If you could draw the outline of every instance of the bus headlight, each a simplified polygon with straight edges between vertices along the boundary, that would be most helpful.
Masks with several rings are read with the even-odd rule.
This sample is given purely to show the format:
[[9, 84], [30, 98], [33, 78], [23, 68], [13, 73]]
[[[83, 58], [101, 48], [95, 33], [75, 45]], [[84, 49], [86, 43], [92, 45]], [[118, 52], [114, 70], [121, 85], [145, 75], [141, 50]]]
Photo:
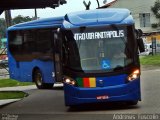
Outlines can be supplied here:
[[129, 80], [127, 81], [132, 81], [136, 79], [140, 76], [140, 70], [138, 69], [134, 71], [133, 72], [133, 73], [129, 75], [127, 79]]
[[76, 85], [76, 81], [72, 79], [67, 77], [68, 78], [64, 78], [64, 83], [69, 84], [75, 86]]

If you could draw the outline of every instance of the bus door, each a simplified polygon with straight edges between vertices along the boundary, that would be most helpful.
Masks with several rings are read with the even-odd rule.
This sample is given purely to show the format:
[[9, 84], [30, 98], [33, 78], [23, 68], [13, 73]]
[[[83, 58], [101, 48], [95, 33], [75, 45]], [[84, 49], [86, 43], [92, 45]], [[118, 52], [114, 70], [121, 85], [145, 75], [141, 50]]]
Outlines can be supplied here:
[[54, 39], [54, 49], [53, 47], [54, 51], [54, 54], [53, 52], [54, 56], [54, 62], [55, 76], [54, 74], [55, 78], [55, 81], [58, 82], [62, 82], [62, 41], [60, 33], [60, 29], [55, 30], [57, 31], [53, 31]]

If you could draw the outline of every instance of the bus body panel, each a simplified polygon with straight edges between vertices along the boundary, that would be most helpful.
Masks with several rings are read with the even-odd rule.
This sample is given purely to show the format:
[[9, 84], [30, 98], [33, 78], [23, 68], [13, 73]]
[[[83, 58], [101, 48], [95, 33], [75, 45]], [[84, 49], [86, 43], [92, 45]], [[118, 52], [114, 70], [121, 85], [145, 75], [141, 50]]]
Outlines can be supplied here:
[[15, 79], [20, 81], [21, 79], [20, 74], [20, 70], [19, 70], [17, 65], [18, 65], [14, 58], [13, 58], [11, 54], [8, 54], [8, 60], [9, 74], [11, 79]]
[[[126, 70], [124, 73], [117, 74], [116, 76], [108, 76], [107, 73], [103, 76], [99, 77], [95, 77], [96, 79], [96, 87], [90, 88], [86, 88], [74, 86], [64, 83], [65, 102], [67, 106], [80, 104], [87, 103], [104, 102], [115, 101], [136, 101], [141, 100], [140, 87], [140, 77], [135, 80], [131, 82], [126, 82], [128, 75]], [[130, 25], [134, 26], [134, 21], [131, 15], [129, 10], [125, 9], [96, 9], [98, 10], [93, 10], [71, 13], [65, 15], [67, 16], [63, 17], [55, 18], [39, 20], [26, 23], [19, 24], [9, 28], [8, 31], [25, 30], [39, 29], [54, 28], [60, 28], [64, 30], [75, 28], [83, 28], [87, 27], [100, 26], [104, 25], [105, 26], [109, 25], [114, 27], [114, 25], [122, 25], [120, 24]], [[32, 75], [34, 68], [39, 68], [43, 74], [44, 83], [53, 83], [56, 81], [53, 77], [52, 72], [56, 71], [54, 67], [54, 61], [44, 61], [39, 59], [35, 59], [29, 62], [25, 61], [21, 62], [16, 62], [12, 55], [11, 55], [10, 51], [8, 51], [9, 55], [9, 62], [10, 74], [11, 78], [16, 79], [22, 81], [32, 81]], [[103, 84], [100, 83], [100, 80], [103, 80]], [[88, 77], [93, 77], [94, 73], [90, 76]], [[63, 73], [64, 77], [67, 74]], [[134, 50], [136, 47], [138, 46], [134, 46]], [[135, 64], [140, 64], [136, 61], [137, 63]], [[85, 77], [85, 73], [83, 73], [84, 75]], [[77, 76], [75, 77], [79, 77], [81, 76]], [[135, 65], [134, 67], [138, 66]], [[72, 76], [67, 76], [70, 77]]]
[[[92, 103], [103, 102], [120, 101], [125, 101], [123, 102], [130, 101], [136, 101], [141, 100], [140, 89], [140, 79], [138, 79], [126, 84], [124, 84], [112, 86], [99, 87], [93, 88], [84, 88], [74, 87], [70, 85], [66, 84], [64, 84], [65, 100], [65, 102], [66, 106], [77, 105], [77, 104]], [[118, 80], [118, 77], [117, 78]]]
[[134, 24], [133, 17], [131, 15], [129, 10], [125, 9], [114, 9], [110, 8], [108, 9], [99, 9], [95, 10], [85, 11], [85, 13], [84, 15], [84, 11], [76, 12], [67, 14], [63, 23], [63, 27], [66, 28], [73, 28], [77, 27], [94, 26], [104, 25], [125, 24]]
[[[97, 86], [93, 88], [85, 88], [72, 85], [65, 83], [64, 84], [64, 88], [65, 102], [66, 106], [79, 105], [79, 104], [92, 103], [102, 102], [123, 101], [137, 101], [141, 100], [140, 85], [140, 77], [137, 78], [137, 79], [130, 82], [128, 81], [127, 83], [127, 78], [130, 73], [128, 75], [128, 71], [125, 71], [126, 74], [121, 73], [121, 74], [114, 76], [108, 76], [107, 74], [101, 77], [96, 77], [96, 84]], [[114, 27], [114, 25], [130, 25], [134, 26], [134, 21], [132, 15], [131, 15], [129, 10], [125, 9], [116, 9], [112, 8], [114, 9], [103, 9], [95, 10], [85, 11], [85, 15], [82, 10], [82, 12], [70, 13], [65, 16], [65, 19], [63, 23], [63, 29], [71, 30], [73, 28], [80, 28], [83, 32], [83, 28], [90, 27], [94, 27], [105, 26], [109, 25]], [[140, 69], [139, 66], [140, 66], [138, 61], [134, 67]], [[99, 80], [103, 80], [103, 85], [100, 84]], [[93, 77], [95, 73], [92, 73], [92, 76], [86, 76], [89, 77]], [[76, 81], [74, 77], [70, 79], [72, 79]], [[137, 56], [137, 54], [135, 51], [135, 56]], [[84, 75], [85, 77], [85, 73], [83, 73]], [[134, 49], [136, 48], [135, 46]]]
[[43, 76], [44, 83], [54, 83], [55, 81], [55, 80], [52, 76], [52, 75], [54, 72], [54, 66], [53, 61], [46, 61], [36, 60], [36, 59], [32, 61], [28, 62], [27, 61], [25, 62], [16, 62], [14, 58], [10, 55], [9, 62], [9, 66], [10, 70], [9, 68], [10, 77], [11, 79], [15, 79], [20, 81], [23, 82], [32, 82], [33, 80], [33, 73], [34, 68], [38, 68], [42, 72]]
[[29, 22], [22, 23], [12, 26], [8, 28], [8, 31], [21, 30], [34, 29], [38, 29], [53, 28], [60, 28], [64, 19], [64, 17], [57, 17], [53, 18], [47, 18], [38, 20], [34, 20]]
[[[53, 74], [55, 70], [54, 69], [54, 62], [53, 60], [47, 61], [46, 60], [34, 59], [30, 61], [16, 61], [13, 56], [9, 48], [9, 44], [8, 45], [8, 49], [9, 63], [9, 68], [10, 78], [15, 79], [19, 81], [26, 82], [32, 82], [33, 80], [33, 73], [34, 68], [39, 68], [43, 75], [43, 82], [46, 83], [55, 83], [54, 74]], [[56, 30], [56, 29], [61, 27], [62, 23], [62, 22], [64, 19], [64, 17], [57, 17], [53, 18], [49, 18], [38, 20], [36, 20], [28, 22], [15, 25], [8, 28], [7, 33], [8, 39], [8, 44], [10, 40], [9, 39], [9, 32], [16, 31], [32, 30], [47, 29], [51, 29]]]

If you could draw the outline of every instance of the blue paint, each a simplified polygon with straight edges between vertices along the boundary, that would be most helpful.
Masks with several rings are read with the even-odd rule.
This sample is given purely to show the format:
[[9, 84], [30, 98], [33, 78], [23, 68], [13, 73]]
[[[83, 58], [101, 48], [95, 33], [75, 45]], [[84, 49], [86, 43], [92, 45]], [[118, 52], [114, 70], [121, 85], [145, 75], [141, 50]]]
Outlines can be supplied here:
[[[42, 82], [47, 83], [54, 83], [55, 81], [55, 80], [52, 76], [52, 72], [54, 72], [54, 65], [53, 61], [46, 61], [36, 60], [36, 59], [32, 61], [20, 62], [15, 61], [15, 60], [10, 54], [9, 57], [9, 70], [10, 78], [23, 82], [32, 82], [33, 69], [36, 67], [40, 69], [43, 74], [43, 79], [44, 81]], [[16, 65], [19, 64], [18, 66]]]
[[101, 63], [101, 68], [104, 69], [110, 69], [111, 67], [110, 60], [102, 60]]
[[46, 28], [60, 28], [64, 19], [64, 17], [57, 17], [53, 18], [48, 18], [37, 20], [32, 21], [28, 22], [15, 25], [8, 28], [8, 31], [19, 30], [35, 29]]
[[[140, 79], [135, 80], [127, 84], [120, 84], [112, 86], [108, 86], [92, 88], [84, 88], [74, 87], [70, 85], [64, 83], [65, 101], [66, 106], [70, 105], [74, 105], [88, 103], [108, 102], [115, 101], [136, 101], [141, 99], [140, 88]], [[97, 96], [102, 96], [100, 95], [105, 95], [109, 96], [109, 99], [99, 100], [96, 99]], [[119, 79], [119, 76], [116, 76], [116, 79]], [[124, 77], [123, 80], [125, 79]]]
[[[97, 87], [95, 88], [84, 88], [76, 87], [66, 84], [64, 84], [65, 102], [66, 106], [72, 105], [76, 105], [86, 103], [87, 103], [107, 102], [112, 101], [136, 101], [141, 100], [140, 87], [140, 78], [139, 78], [134, 81], [126, 83], [126, 80], [128, 76], [127, 74], [121, 74], [114, 76], [107, 76], [107, 74], [103, 76], [100, 77], [94, 76], [93, 73], [91, 77], [96, 77], [96, 83]], [[83, 12], [80, 12], [70, 13], [66, 15], [63, 24], [63, 28], [66, 29], [82, 27], [88, 26], [97, 27], [95, 26], [115, 25], [134, 25], [134, 21], [131, 14], [129, 10], [125, 9], [116, 9], [112, 8], [114, 9], [107, 9], [91, 10]], [[111, 65], [110, 60], [104, 59], [100, 62], [101, 65], [101, 69], [108, 70], [106, 69], [111, 69]], [[97, 100], [96, 97], [102, 95], [108, 95], [110, 99], [101, 100]], [[99, 82], [103, 80], [103, 83]]]
[[[43, 75], [43, 82], [46, 83], [55, 83], [55, 79], [52, 76], [52, 72], [54, 72], [54, 62], [52, 61], [45, 61], [38, 59], [34, 59], [31, 61], [26, 61], [20, 62], [16, 61], [8, 49], [9, 64], [9, 68], [10, 78], [23, 82], [32, 82], [33, 80], [33, 69], [35, 68], [39, 68], [41, 71]], [[22, 30], [32, 29], [55, 28], [55, 29], [60, 28], [64, 19], [64, 17], [57, 17], [53, 18], [50, 18], [39, 20], [32, 21], [15, 25], [8, 28], [7, 33], [7, 37], [9, 31]]]
[[[70, 85], [64, 84], [65, 101], [66, 105], [75, 105], [85, 103], [105, 102], [112, 101], [116, 101], [139, 100], [141, 99], [140, 88], [140, 78], [134, 81], [127, 83], [126, 84], [126, 80], [128, 76], [127, 74], [118, 74], [120, 75], [112, 76], [108, 76], [106, 75], [97, 77], [96, 75], [96, 83], [97, 87], [95, 88], [83, 88], [75, 87]], [[134, 25], [134, 21], [131, 15], [129, 10], [125, 9], [119, 9], [114, 8], [110, 9], [100, 9], [84, 11], [71, 13], [66, 14], [65, 16], [53, 18], [38, 20], [20, 24], [10, 27], [7, 32], [16, 30], [39, 29], [52, 28], [56, 29], [59, 28], [64, 29], [68, 29], [82, 27], [92, 27], [110, 25], [121, 25], [119, 24], [128, 25]], [[54, 72], [55, 71], [54, 66], [54, 61], [45, 61], [37, 59], [31, 60], [33, 61], [18, 62], [14, 59], [9, 50], [8, 49], [9, 63], [9, 67], [10, 77], [17, 80], [22, 81], [32, 81], [32, 76], [33, 70], [36, 66], [37, 67], [42, 71], [43, 75], [44, 83], [53, 83], [56, 81], [55, 80], [52, 76], [52, 72]], [[110, 60], [105, 59], [100, 62], [101, 66], [101, 69], [111, 69], [111, 65]], [[96, 97], [101, 95], [108, 95], [110, 99], [102, 100], [97, 100]], [[103, 79], [103, 83], [98, 82]], [[91, 75], [93, 76], [86, 76], [89, 77], [95, 77], [95, 76]]]
[[69, 13], [66, 16], [65, 14], [65, 19], [63, 23], [63, 27], [66, 28], [73, 28], [83, 26], [81, 27], [88, 26], [95, 26], [104, 25], [121, 24], [134, 24], [134, 21], [132, 16], [131, 15], [129, 10], [127, 9], [110, 8], [106, 8], [108, 9], [103, 9], [89, 10], [84, 12], [84, 11]]

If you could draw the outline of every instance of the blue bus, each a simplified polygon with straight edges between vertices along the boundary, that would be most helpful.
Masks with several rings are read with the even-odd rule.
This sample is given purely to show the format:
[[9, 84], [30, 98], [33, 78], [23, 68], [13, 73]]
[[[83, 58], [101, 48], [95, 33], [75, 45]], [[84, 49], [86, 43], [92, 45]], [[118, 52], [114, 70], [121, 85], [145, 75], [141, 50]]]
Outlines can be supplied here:
[[33, 21], [16, 25], [9, 28], [7, 33], [8, 39], [9, 72], [11, 78], [21, 81], [33, 81], [39, 89], [52, 88], [54, 83], [59, 82], [63, 82], [64, 85], [65, 101], [66, 106], [71, 106], [88, 103], [119, 101], [125, 102], [134, 106], [141, 99], [140, 84], [140, 65], [138, 51], [144, 51], [144, 46], [141, 38], [141, 31], [136, 30], [134, 26], [134, 21], [129, 10], [113, 8], [111, 9], [100, 9], [69, 13], [62, 17], [51, 18]]

